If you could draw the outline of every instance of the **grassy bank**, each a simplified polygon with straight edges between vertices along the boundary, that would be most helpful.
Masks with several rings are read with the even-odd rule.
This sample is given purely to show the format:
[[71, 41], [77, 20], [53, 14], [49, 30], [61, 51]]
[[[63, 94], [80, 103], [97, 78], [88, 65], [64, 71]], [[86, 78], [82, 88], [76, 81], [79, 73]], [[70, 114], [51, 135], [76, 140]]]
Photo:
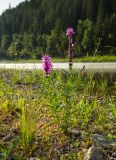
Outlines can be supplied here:
[[[108, 56], [97, 56], [93, 57], [95, 56], [90, 56], [82, 57], [74, 58], [74, 62], [116, 62], [116, 56], [112, 56], [106, 55]], [[0, 63], [35, 63], [33, 62], [37, 63], [41, 62], [41, 59], [34, 59], [36, 60], [32, 59], [16, 59], [12, 60], [4, 59], [0, 59]], [[52, 61], [55, 62], [68, 62], [68, 59], [66, 58], [52, 58]]]
[[[7, 70], [0, 70], [0, 139], [0, 160], [5, 159], [26, 160], [30, 158], [41, 160], [50, 160], [54, 159], [61, 160], [78, 160], [76, 159], [83, 160], [84, 154], [83, 149], [88, 149], [92, 144], [91, 136], [93, 133], [97, 133], [105, 135], [111, 138], [115, 138], [115, 128], [114, 122], [116, 117], [115, 98], [115, 94], [108, 85], [107, 80], [103, 75], [97, 76], [102, 78], [96, 80], [93, 74], [89, 73], [85, 75], [82, 73], [72, 73], [63, 71], [59, 72], [54, 71], [49, 77], [45, 77], [42, 72], [35, 71]], [[115, 86], [114, 82], [112, 82], [112, 87], [115, 92]]]
[[112, 56], [106, 55], [108, 56], [94, 56], [96, 57], [92, 56], [87, 56], [89, 57], [85, 56], [87, 57], [78, 58], [74, 61], [79, 62], [116, 62], [116, 56]]

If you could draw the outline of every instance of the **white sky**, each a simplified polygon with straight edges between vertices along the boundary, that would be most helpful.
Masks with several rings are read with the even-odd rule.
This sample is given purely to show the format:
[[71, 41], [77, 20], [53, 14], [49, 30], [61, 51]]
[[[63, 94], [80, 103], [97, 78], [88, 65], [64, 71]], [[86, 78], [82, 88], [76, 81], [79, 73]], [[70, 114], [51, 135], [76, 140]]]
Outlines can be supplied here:
[[3, 11], [9, 8], [9, 4], [11, 4], [11, 8], [15, 7], [21, 2], [26, 1], [24, 0], [0, 0], [0, 15], [1, 15]]

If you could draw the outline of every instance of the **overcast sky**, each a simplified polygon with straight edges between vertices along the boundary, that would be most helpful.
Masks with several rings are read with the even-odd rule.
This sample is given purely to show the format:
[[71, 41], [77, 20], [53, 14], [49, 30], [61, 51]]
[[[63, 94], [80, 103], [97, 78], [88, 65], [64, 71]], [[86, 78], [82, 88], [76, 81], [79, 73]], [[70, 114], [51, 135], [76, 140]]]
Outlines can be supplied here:
[[0, 0], [0, 16], [1, 14], [4, 10], [9, 8], [9, 5], [10, 3], [12, 8], [16, 6], [21, 2], [26, 1], [24, 0]]

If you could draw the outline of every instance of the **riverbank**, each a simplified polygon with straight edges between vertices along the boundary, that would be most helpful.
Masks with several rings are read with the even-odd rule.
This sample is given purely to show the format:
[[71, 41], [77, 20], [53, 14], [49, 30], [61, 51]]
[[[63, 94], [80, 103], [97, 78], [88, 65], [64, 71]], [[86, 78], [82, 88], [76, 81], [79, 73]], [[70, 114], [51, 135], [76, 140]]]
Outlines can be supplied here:
[[[92, 56], [78, 57], [74, 58], [74, 60], [72, 61], [77, 62], [116, 62], [116, 56], [107, 55], [105, 56]], [[16, 59], [12, 60], [6, 59], [1, 58], [0, 61], [0, 63], [15, 63], [13, 62], [18, 63], [35, 63], [33, 62], [37, 63], [41, 62], [41, 59]], [[66, 58], [52, 58], [52, 61], [55, 62], [66, 62], [69, 60]]]

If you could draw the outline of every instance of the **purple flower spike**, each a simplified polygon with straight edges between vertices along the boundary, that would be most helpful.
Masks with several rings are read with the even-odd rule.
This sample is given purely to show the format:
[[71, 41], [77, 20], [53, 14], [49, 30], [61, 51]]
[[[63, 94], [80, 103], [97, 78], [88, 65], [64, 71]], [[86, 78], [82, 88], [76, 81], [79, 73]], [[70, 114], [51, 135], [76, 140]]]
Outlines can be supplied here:
[[71, 28], [67, 28], [66, 33], [66, 34], [68, 38], [68, 52], [69, 62], [69, 66], [70, 72], [72, 70], [73, 60], [73, 50], [74, 46], [72, 36], [74, 36], [72, 35], [76, 33], [74, 32], [73, 28], [69, 27]]
[[52, 67], [52, 60], [50, 56], [48, 55], [46, 55], [42, 57], [42, 61], [43, 65], [42, 63], [42, 68], [45, 74], [48, 75], [51, 73], [53, 65]]
[[74, 33], [75, 35], [74, 29], [70, 27], [71, 28], [67, 28], [66, 33], [67, 36], [71, 38], [73, 35]]

